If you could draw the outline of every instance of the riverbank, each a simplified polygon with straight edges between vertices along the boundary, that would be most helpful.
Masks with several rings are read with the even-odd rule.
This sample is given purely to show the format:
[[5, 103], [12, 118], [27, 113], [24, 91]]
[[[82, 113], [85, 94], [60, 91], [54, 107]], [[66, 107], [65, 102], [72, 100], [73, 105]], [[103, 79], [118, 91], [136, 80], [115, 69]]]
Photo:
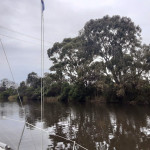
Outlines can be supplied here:
[[[108, 104], [115, 104], [119, 103], [117, 104], [137, 105], [150, 105], [150, 103], [149, 102], [144, 100], [144, 98], [140, 99], [139, 97], [137, 100], [128, 101], [128, 100], [121, 101], [117, 100], [110, 100], [112, 101], [107, 100], [104, 96], [98, 96], [100, 97], [96, 97], [89, 99], [89, 96], [86, 100], [80, 101], [77, 100], [77, 101], [70, 100], [66, 101], [62, 101], [65, 103], [84, 103], [82, 102], [87, 103], [85, 102], [90, 103], [95, 103], [99, 104], [97, 103]], [[44, 97], [44, 102], [46, 103], [61, 102], [59, 98], [59, 96], [55, 97]], [[9, 97], [4, 99], [0, 98], [0, 101], [5, 101], [14, 102], [19, 100], [17, 95], [12, 95], [14, 96], [9, 96]], [[33, 102], [40, 101], [40, 99], [30, 99], [30, 98], [26, 96], [22, 96], [24, 97], [21, 97], [21, 100], [24, 102], [31, 102], [29, 101]]]

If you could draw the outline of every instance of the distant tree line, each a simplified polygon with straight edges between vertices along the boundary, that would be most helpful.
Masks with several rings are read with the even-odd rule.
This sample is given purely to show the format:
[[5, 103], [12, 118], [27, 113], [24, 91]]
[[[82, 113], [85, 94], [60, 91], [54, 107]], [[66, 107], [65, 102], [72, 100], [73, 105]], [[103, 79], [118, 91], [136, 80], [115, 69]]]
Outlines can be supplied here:
[[[53, 64], [50, 68], [51, 73], [46, 73], [43, 79], [44, 83], [44, 92], [46, 97], [55, 97], [61, 101], [83, 101], [95, 99], [99, 100], [103, 100], [107, 102], [127, 102], [150, 103], [150, 45], [142, 44], [141, 32], [141, 28], [133, 23], [130, 18], [117, 16], [110, 17], [105, 15], [102, 19], [91, 20], [85, 24], [84, 28], [80, 31], [78, 36], [74, 38], [68, 38], [64, 39], [61, 43], [57, 42], [47, 51], [49, 57]], [[40, 77], [38, 77], [36, 73], [33, 72], [28, 75], [26, 82], [20, 82], [19, 90], [22, 96], [26, 96], [32, 99], [40, 99]]]
[[8, 99], [8, 97], [12, 95], [16, 95], [16, 91], [17, 85], [13, 82], [7, 79], [2, 79], [0, 82], [0, 99], [4, 99], [4, 100]]

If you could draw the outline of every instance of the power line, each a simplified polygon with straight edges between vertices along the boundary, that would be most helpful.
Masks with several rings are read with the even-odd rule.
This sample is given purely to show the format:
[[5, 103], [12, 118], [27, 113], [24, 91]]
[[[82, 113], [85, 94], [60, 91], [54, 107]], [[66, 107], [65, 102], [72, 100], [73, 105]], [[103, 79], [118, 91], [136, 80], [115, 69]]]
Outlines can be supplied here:
[[[14, 37], [6, 35], [0, 33], [0, 35], [5, 37], [17, 40], [27, 43], [35, 45], [41, 45], [33, 42], [31, 42], [24, 40]], [[45, 45], [46, 47], [50, 47], [51, 46]]]
[[[16, 31], [2, 26], [0, 24], [0, 28], [13, 32], [21, 35], [24, 36], [34, 39], [39, 41], [42, 40], [38, 38], [27, 34]], [[48, 41], [47, 41], [43, 41], [48, 43], [51, 44], [53, 43]]]

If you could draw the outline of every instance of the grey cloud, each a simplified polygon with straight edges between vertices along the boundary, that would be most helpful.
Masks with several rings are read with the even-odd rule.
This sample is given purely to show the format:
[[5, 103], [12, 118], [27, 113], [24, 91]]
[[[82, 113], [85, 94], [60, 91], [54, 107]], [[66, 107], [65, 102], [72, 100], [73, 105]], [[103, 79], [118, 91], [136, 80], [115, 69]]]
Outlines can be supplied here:
[[[50, 44], [46, 43], [50, 48], [54, 42], [63, 40], [63, 38], [70, 37], [74, 37], [78, 35], [78, 31], [82, 29], [85, 23], [89, 20], [93, 18], [100, 18], [107, 14], [111, 16], [114, 15], [128, 16], [138, 25], [142, 28], [142, 36], [145, 43], [149, 43], [150, 35], [148, 34], [150, 31], [150, 22], [149, 20], [150, 16], [149, 11], [150, 1], [144, 0], [143, 1], [137, 0], [130, 1], [128, 0], [105, 0], [105, 2], [101, 0], [52, 0], [45, 0], [45, 10], [44, 14], [45, 22], [45, 40], [51, 42]], [[40, 38], [40, 29], [41, 7], [40, 0], [2, 0], [0, 7], [0, 25], [7, 27], [14, 30]], [[0, 34], [5, 34], [11, 36], [28, 41], [34, 43], [38, 43], [35, 45], [11, 39], [1, 36], [0, 37], [3, 41], [10, 62], [17, 82], [19, 82], [26, 79], [28, 72], [34, 71], [40, 74], [40, 41], [36, 41], [5, 30], [0, 28]], [[7, 78], [11, 79], [9, 73], [5, 59], [0, 46], [0, 79], [8, 77]], [[45, 49], [45, 71], [48, 72], [51, 65], [51, 63], [48, 58], [46, 50], [49, 48], [47, 46]]]

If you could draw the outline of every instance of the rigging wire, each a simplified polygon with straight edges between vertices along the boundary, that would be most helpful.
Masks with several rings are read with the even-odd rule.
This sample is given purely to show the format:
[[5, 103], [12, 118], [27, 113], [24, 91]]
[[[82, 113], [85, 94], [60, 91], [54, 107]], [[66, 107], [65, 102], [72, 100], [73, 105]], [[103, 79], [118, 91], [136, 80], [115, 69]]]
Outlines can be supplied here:
[[[44, 107], [44, 84], [43, 80], [44, 74], [44, 41], [45, 43], [44, 38], [44, 16], [42, 11], [41, 15], [41, 129], [39, 128], [41, 131], [47, 132], [43, 129], [43, 123]], [[20, 142], [19, 140], [18, 150], [19, 150], [19, 148], [22, 138], [25, 128], [26, 123], [27, 124], [36, 128], [38, 127], [31, 125], [33, 124], [28, 123], [27, 120], [26, 113], [22, 103], [18, 89], [17, 90], [18, 98], [19, 98], [21, 106], [24, 111], [25, 117], [25, 122], [24, 122], [25, 124], [22, 132]], [[15, 31], [4, 27], [0, 26], [0, 28], [2, 28], [10, 31], [13, 32], [20, 34], [24, 36], [29, 37], [33, 39], [40, 40], [40, 39], [36, 38], [26, 34]], [[9, 67], [14, 83], [15, 81], [14, 77], [12, 71], [12, 70], [7, 57], [6, 53], [4, 49], [3, 43], [2, 43], [1, 39], [0, 39], [2, 47], [3, 50]], [[17, 40], [18, 40], [29, 43], [28, 41], [23, 40], [13, 37], [2, 34], [0, 34], [2, 36], [3, 36]], [[81, 147], [85, 149], [87, 149], [78, 144], [74, 141], [70, 140], [69, 141], [73, 142], [75, 147], [75, 144], [80, 146]], [[43, 134], [41, 139], [42, 141], [42, 147], [41, 145], [42, 150], [43, 150]], [[65, 138], [58, 135], [55, 135], [55, 136], [68, 140], [68, 139]], [[29, 44], [35, 44], [33, 43], [29, 42], [31, 43]], [[50, 43], [49, 41], [48, 43]]]
[[[76, 142], [70, 139], [68, 139], [59, 135], [55, 134], [57, 135], [53, 134], [50, 134], [49, 131], [47, 131], [41, 128], [27, 122], [25, 123], [28, 124], [30, 126], [42, 131], [45, 133], [47, 133], [49, 135], [55, 136], [63, 139], [67, 141], [69, 141], [73, 143], [75, 145], [77, 145], [82, 148], [86, 150], [89, 150]], [[6, 117], [5, 117], [2, 119], [10, 120], [18, 122], [24, 123], [24, 121], [20, 121], [20, 120], [13, 119]]]
[[24, 125], [21, 135], [21, 139], [20, 137], [19, 143], [17, 149], [18, 150], [19, 150], [22, 139], [25, 129], [26, 123], [24, 123]]
[[[2, 40], [0, 39], [1, 46], [3, 51], [8, 65], [12, 78], [13, 82], [16, 83], [15, 80], [12, 69], [11, 67], [6, 53]], [[16, 89], [19, 101], [21, 105], [21, 107], [24, 113], [25, 117], [25, 124], [24, 127], [26, 125], [27, 119], [27, 118], [26, 114], [25, 109], [22, 102], [18, 89], [19, 88]], [[25, 127], [23, 128], [23, 132], [22, 132], [20, 140], [18, 146], [18, 150], [19, 150], [20, 144], [21, 144], [21, 140], [23, 135], [24, 129]], [[31, 132], [31, 131], [30, 130], [30, 132]], [[35, 147], [35, 149], [36, 149], [36, 148]]]
[[[14, 83], [16, 83], [15, 80], [11, 67], [9, 62], [8, 59], [6, 52], [4, 48], [4, 46], [1, 39], [0, 40], [0, 41], [2, 48], [3, 51], [8, 65], [12, 78]], [[18, 89], [19, 88], [16, 89], [17, 93], [21, 106], [22, 109], [25, 115], [25, 120], [26, 118], [26, 113], [24, 108], [22, 102]]]

